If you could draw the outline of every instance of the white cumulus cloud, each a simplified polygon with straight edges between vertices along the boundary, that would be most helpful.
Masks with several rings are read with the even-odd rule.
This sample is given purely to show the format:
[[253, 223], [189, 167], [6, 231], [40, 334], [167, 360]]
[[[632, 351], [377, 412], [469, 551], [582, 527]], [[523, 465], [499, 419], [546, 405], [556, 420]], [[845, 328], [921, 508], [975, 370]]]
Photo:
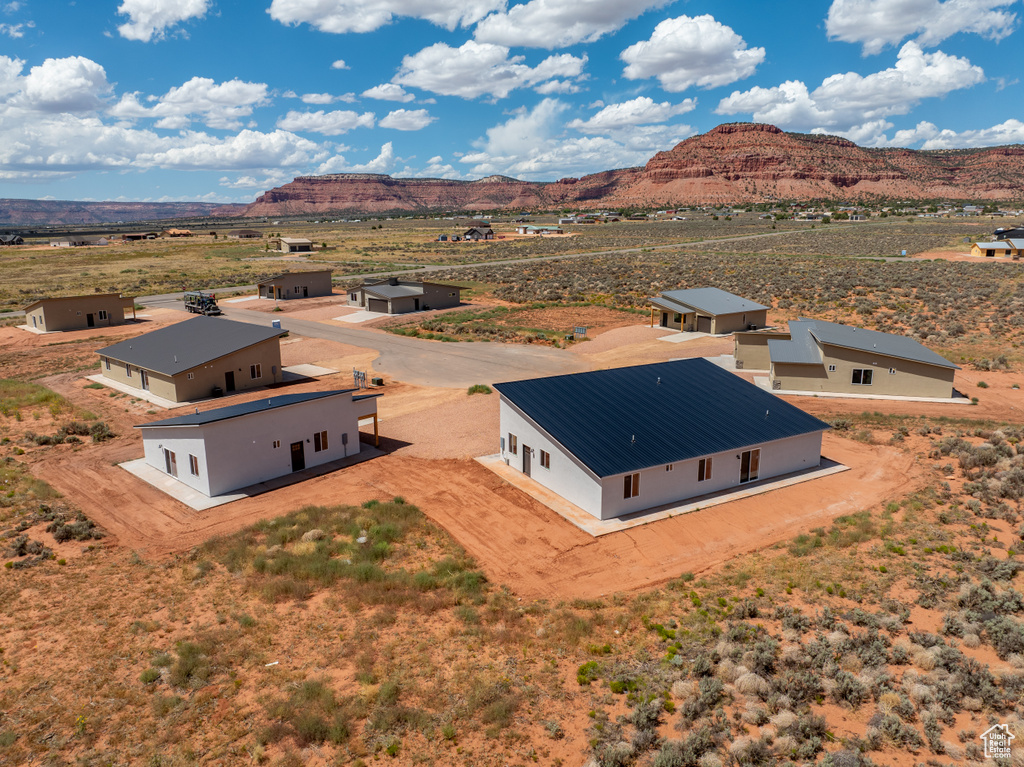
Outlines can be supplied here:
[[444, 43], [438, 43], [403, 58], [401, 67], [393, 82], [405, 86], [415, 87], [442, 95], [453, 95], [469, 99], [488, 94], [496, 98], [504, 98], [514, 89], [536, 85], [553, 78], [575, 78], [581, 74], [587, 58], [565, 54], [549, 56], [534, 67], [526, 65], [522, 56], [510, 56], [508, 47], [470, 40], [458, 48], [452, 48]]
[[667, 149], [693, 133], [689, 126], [636, 126], [611, 136], [572, 138], [565, 136], [561, 119], [568, 106], [556, 99], [543, 99], [533, 110], [520, 109], [508, 120], [487, 130], [486, 136], [473, 143], [475, 151], [461, 157], [460, 162], [471, 165], [470, 175], [477, 177], [497, 174], [532, 180], [550, 180], [568, 173], [582, 175], [617, 167], [629, 167], [645, 163], [656, 151]]
[[278, 128], [289, 131], [314, 132], [326, 135], [339, 135], [359, 127], [373, 128], [375, 123], [375, 115], [371, 112], [358, 113], [350, 110], [341, 110], [327, 112], [321, 110], [314, 112], [306, 112], [290, 111], [276, 122]]
[[268, 86], [264, 83], [247, 82], [236, 79], [220, 83], [208, 78], [194, 77], [181, 85], [171, 88], [164, 96], [148, 96], [145, 101], [153, 106], [147, 106], [140, 100], [138, 92], [126, 93], [110, 111], [113, 116], [127, 119], [154, 118], [158, 120], [156, 127], [168, 129], [179, 129], [187, 127], [195, 115], [209, 127], [221, 129], [235, 129], [241, 126], [241, 118], [251, 115], [256, 107], [268, 104]]
[[285, 131], [279, 130], [270, 133], [244, 130], [236, 135], [218, 139], [201, 133], [184, 136], [183, 144], [152, 152], [142, 152], [133, 161], [141, 167], [157, 167], [173, 169], [254, 169], [272, 167], [303, 165], [324, 154], [319, 145]]
[[623, 75], [629, 79], [641, 79], [656, 77], [667, 92], [679, 92], [694, 86], [710, 88], [728, 84], [751, 76], [765, 57], [764, 48], [747, 48], [746, 42], [730, 27], [722, 24], [709, 15], [691, 17], [685, 16], [667, 19], [659, 23], [648, 40], [638, 42], [622, 51], [620, 58], [627, 63]]
[[[103, 67], [92, 60], [79, 56], [57, 59], [46, 59], [41, 65], [32, 67], [26, 77], [14, 79], [20, 94], [13, 100], [16, 105], [42, 112], [64, 112], [77, 113], [99, 109], [112, 90]], [[0, 77], [9, 78], [13, 69], [12, 64], [0, 65]]]
[[331, 64], [331, 69], [338, 70], [346, 70], [351, 68], [343, 59], [338, 59]]
[[424, 128], [437, 119], [429, 114], [427, 109], [411, 110], [399, 109], [391, 112], [379, 121], [379, 125], [384, 128], [406, 131], [416, 131]]
[[417, 169], [407, 166], [400, 171], [393, 173], [394, 177], [419, 178], [437, 178], [457, 180], [465, 179], [464, 174], [449, 163], [445, 162], [443, 157], [439, 155], [430, 158], [424, 167]]
[[474, 36], [477, 41], [509, 46], [549, 48], [566, 47], [580, 43], [589, 43], [621, 28], [628, 21], [641, 15], [649, 9], [665, 5], [669, 0], [639, 0], [627, 4], [619, 0], [531, 0], [523, 4], [514, 6], [505, 13], [491, 14], [477, 25]]
[[186, 20], [203, 17], [208, 10], [209, 0], [123, 0], [117, 11], [119, 14], [128, 16], [129, 21], [119, 26], [118, 30], [123, 38], [145, 42], [163, 39], [168, 29]]
[[864, 54], [878, 54], [884, 47], [897, 45], [906, 37], [916, 36], [916, 42], [924, 47], [931, 47], [958, 33], [973, 33], [997, 41], [1011, 34], [1016, 26], [1016, 14], [1004, 9], [1016, 4], [1017, 0], [833, 0], [826, 19], [826, 29], [830, 39], [862, 44]]
[[919, 143], [921, 149], [934, 150], [957, 148], [973, 148], [1024, 143], [1024, 122], [1017, 119], [1010, 119], [989, 128], [975, 129], [958, 132], [948, 129], [940, 129], [933, 123], [926, 121], [919, 122], [914, 128], [896, 131], [890, 139], [882, 134], [875, 143], [880, 146], [893, 146], [908, 147]]
[[475, 23], [491, 12], [503, 9], [504, 0], [273, 0], [268, 12], [275, 21], [291, 25], [307, 23], [322, 31], [331, 33], [370, 32], [390, 23], [395, 17], [408, 17], [426, 20], [450, 30]]
[[641, 96], [629, 101], [608, 105], [587, 120], [575, 119], [569, 123], [568, 127], [588, 134], [600, 134], [635, 126], [662, 123], [674, 117], [694, 110], [697, 104], [696, 99], [686, 99], [677, 105], [667, 102], [656, 102], [649, 97]]
[[392, 142], [388, 142], [381, 146], [380, 154], [375, 158], [364, 164], [348, 164], [343, 155], [336, 155], [328, 159], [317, 168], [316, 174], [347, 173], [365, 173], [386, 174], [393, 168], [396, 162]]
[[921, 99], [940, 97], [952, 91], [972, 86], [985, 80], [983, 71], [966, 59], [949, 55], [942, 52], [926, 53], [915, 42], [908, 42], [900, 49], [895, 67], [864, 76], [854, 72], [833, 75], [827, 78], [813, 92], [801, 81], [788, 81], [771, 88], [756, 87], [743, 92], [737, 91], [722, 100], [715, 111], [720, 114], [751, 113], [756, 121], [769, 123], [796, 130], [820, 129], [851, 130], [856, 126], [893, 115], [907, 114]]
[[301, 96], [301, 101], [304, 103], [314, 105], [324, 105], [332, 103], [335, 97], [327, 93], [309, 93]]
[[412, 101], [415, 97], [404, 89], [399, 85], [392, 83], [385, 83], [373, 87], [364, 91], [361, 95], [366, 98], [404, 102]]

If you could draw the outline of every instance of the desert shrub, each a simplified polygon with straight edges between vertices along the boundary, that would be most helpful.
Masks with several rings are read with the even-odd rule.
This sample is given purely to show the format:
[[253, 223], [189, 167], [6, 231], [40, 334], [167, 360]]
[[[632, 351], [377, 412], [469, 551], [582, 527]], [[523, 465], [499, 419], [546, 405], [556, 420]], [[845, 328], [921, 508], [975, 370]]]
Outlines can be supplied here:
[[891, 715], [883, 715], [878, 722], [874, 716], [868, 725], [875, 727], [881, 734], [885, 738], [897, 747], [905, 747], [913, 750], [924, 745], [923, 739], [916, 729], [903, 723], [898, 717]]
[[268, 712], [276, 721], [264, 734], [264, 741], [275, 742], [290, 735], [300, 747], [304, 747], [329, 741], [335, 744], [345, 743], [350, 734], [350, 714], [328, 686], [320, 680], [308, 680], [299, 684], [288, 699], [275, 702], [268, 706]]
[[208, 655], [209, 647], [205, 644], [200, 644], [182, 641], [177, 643], [176, 650], [178, 657], [176, 661], [170, 669], [168, 680], [171, 685], [177, 687], [188, 687], [198, 688], [204, 686], [212, 672], [210, 660]]
[[788, 695], [796, 706], [816, 700], [823, 694], [823, 684], [819, 673], [800, 669], [784, 669], [772, 680], [776, 691], [780, 694]]
[[854, 708], [858, 707], [868, 699], [868, 690], [857, 678], [847, 671], [840, 671], [835, 674], [832, 696], [837, 703], [847, 703]]
[[710, 712], [716, 708], [724, 697], [724, 687], [721, 681], [713, 677], [701, 678], [698, 684], [698, 695], [680, 705], [680, 713], [684, 720], [693, 721]]
[[707, 726], [702, 726], [695, 730], [682, 740], [671, 740], [666, 742], [653, 761], [653, 767], [700, 767], [702, 756], [715, 753], [718, 748], [718, 742], [712, 730]]

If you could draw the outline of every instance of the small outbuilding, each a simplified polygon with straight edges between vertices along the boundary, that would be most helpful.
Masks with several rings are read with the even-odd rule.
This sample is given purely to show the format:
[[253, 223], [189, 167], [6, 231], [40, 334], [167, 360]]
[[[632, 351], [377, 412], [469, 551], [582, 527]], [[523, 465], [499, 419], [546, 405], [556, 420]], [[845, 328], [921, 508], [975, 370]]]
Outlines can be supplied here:
[[651, 325], [693, 332], [703, 332], [716, 335], [757, 328], [766, 326], [767, 307], [715, 287], [666, 291], [651, 299]]
[[250, 229], [238, 229], [236, 230], [232, 230], [227, 233], [227, 237], [231, 239], [258, 239], [264, 237], [261, 231]]
[[806, 318], [789, 322], [789, 331], [762, 331], [737, 333], [734, 340], [736, 368], [768, 370], [772, 390], [886, 396], [906, 396], [947, 399], [952, 397], [955, 372], [961, 368], [910, 337]]
[[376, 394], [356, 395], [356, 389], [282, 395], [139, 425], [142, 435], [146, 463], [209, 497], [221, 495], [298, 471], [356, 455], [360, 452], [359, 420], [372, 417], [376, 428]]
[[702, 358], [495, 384], [500, 396], [500, 453], [505, 462], [600, 520], [609, 519], [819, 466], [823, 433], [829, 425]]
[[257, 283], [259, 298], [269, 298], [282, 300], [289, 299], [330, 296], [332, 292], [331, 270], [312, 271], [283, 273]]
[[363, 308], [367, 311], [394, 314], [435, 309], [451, 308], [459, 305], [461, 300], [461, 287], [437, 283], [402, 280], [394, 277], [382, 281], [368, 282], [348, 290], [348, 305]]
[[198, 316], [98, 350], [102, 377], [125, 386], [138, 389], [173, 402], [187, 402], [282, 382], [281, 356], [279, 338], [288, 331], [246, 323], [204, 316]]
[[1010, 256], [1013, 250], [1010, 239], [1002, 241], [978, 242], [973, 243], [971, 249], [971, 256], [982, 257]]
[[134, 299], [122, 297], [119, 293], [108, 293], [79, 296], [61, 297], [41, 299], [25, 307], [26, 324], [29, 328], [42, 332], [68, 331], [124, 324], [129, 319], [135, 319]]

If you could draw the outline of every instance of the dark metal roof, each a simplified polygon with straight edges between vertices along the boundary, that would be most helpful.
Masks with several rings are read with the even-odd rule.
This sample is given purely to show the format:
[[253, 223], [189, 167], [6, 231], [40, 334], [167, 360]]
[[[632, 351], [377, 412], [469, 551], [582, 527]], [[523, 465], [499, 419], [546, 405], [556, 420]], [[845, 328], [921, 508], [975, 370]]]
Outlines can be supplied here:
[[[809, 333], [822, 344], [838, 346], [900, 359], [951, 369], [961, 369], [957, 365], [947, 360], [910, 337], [897, 335], [818, 320], [803, 319], [789, 323], [794, 343], [799, 341], [798, 337]], [[814, 343], [809, 338], [801, 343]]]
[[288, 331], [224, 319], [200, 316], [156, 330], [144, 335], [98, 350], [97, 354], [148, 370], [172, 376], [253, 345], [285, 335]]
[[764, 310], [768, 307], [714, 287], [666, 291], [660, 293], [661, 297], [684, 307], [712, 315], [723, 315]]
[[735, 375], [703, 359], [697, 358], [670, 362], [495, 384], [501, 396], [508, 400], [599, 477], [607, 477], [828, 429], [827, 424]]
[[346, 389], [283, 395], [260, 399], [207, 411], [136, 425], [135, 428], [196, 426], [256, 413], [263, 412], [343, 394], [350, 393], [356, 389]]

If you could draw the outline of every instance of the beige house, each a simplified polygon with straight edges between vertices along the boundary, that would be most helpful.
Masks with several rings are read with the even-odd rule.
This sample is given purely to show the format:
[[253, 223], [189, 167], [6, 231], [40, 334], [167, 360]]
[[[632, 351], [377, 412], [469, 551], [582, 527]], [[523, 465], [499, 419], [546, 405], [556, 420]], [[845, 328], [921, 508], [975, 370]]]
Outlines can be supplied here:
[[394, 314], [435, 309], [451, 308], [459, 305], [461, 300], [461, 288], [457, 286], [426, 282], [400, 280], [394, 277], [387, 280], [367, 283], [348, 290], [348, 305], [360, 307], [372, 312]]
[[713, 287], [666, 291], [651, 299], [651, 325], [693, 332], [703, 332], [716, 335], [764, 327], [767, 323], [766, 315], [768, 307]]
[[735, 337], [736, 368], [768, 370], [772, 390], [890, 396], [908, 396], [946, 399], [952, 397], [954, 376], [959, 367], [909, 337], [817, 320], [802, 319], [789, 322], [789, 332], [765, 331], [737, 333]]
[[279, 338], [288, 331], [211, 317], [199, 316], [99, 350], [101, 375], [114, 382], [141, 390], [174, 402], [186, 402], [282, 382], [281, 356]]
[[331, 270], [320, 270], [318, 271], [283, 273], [257, 283], [259, 297], [284, 300], [300, 298], [330, 296], [332, 292]]
[[312, 252], [313, 248], [313, 241], [303, 238], [296, 238], [280, 237], [269, 241], [268, 244], [276, 245], [277, 249], [281, 252], [286, 253], [304, 253]]
[[42, 299], [31, 304], [25, 308], [26, 324], [29, 328], [43, 332], [67, 331], [124, 324], [128, 320], [127, 313], [131, 313], [130, 319], [135, 319], [134, 299], [122, 297], [119, 293], [102, 294]]

